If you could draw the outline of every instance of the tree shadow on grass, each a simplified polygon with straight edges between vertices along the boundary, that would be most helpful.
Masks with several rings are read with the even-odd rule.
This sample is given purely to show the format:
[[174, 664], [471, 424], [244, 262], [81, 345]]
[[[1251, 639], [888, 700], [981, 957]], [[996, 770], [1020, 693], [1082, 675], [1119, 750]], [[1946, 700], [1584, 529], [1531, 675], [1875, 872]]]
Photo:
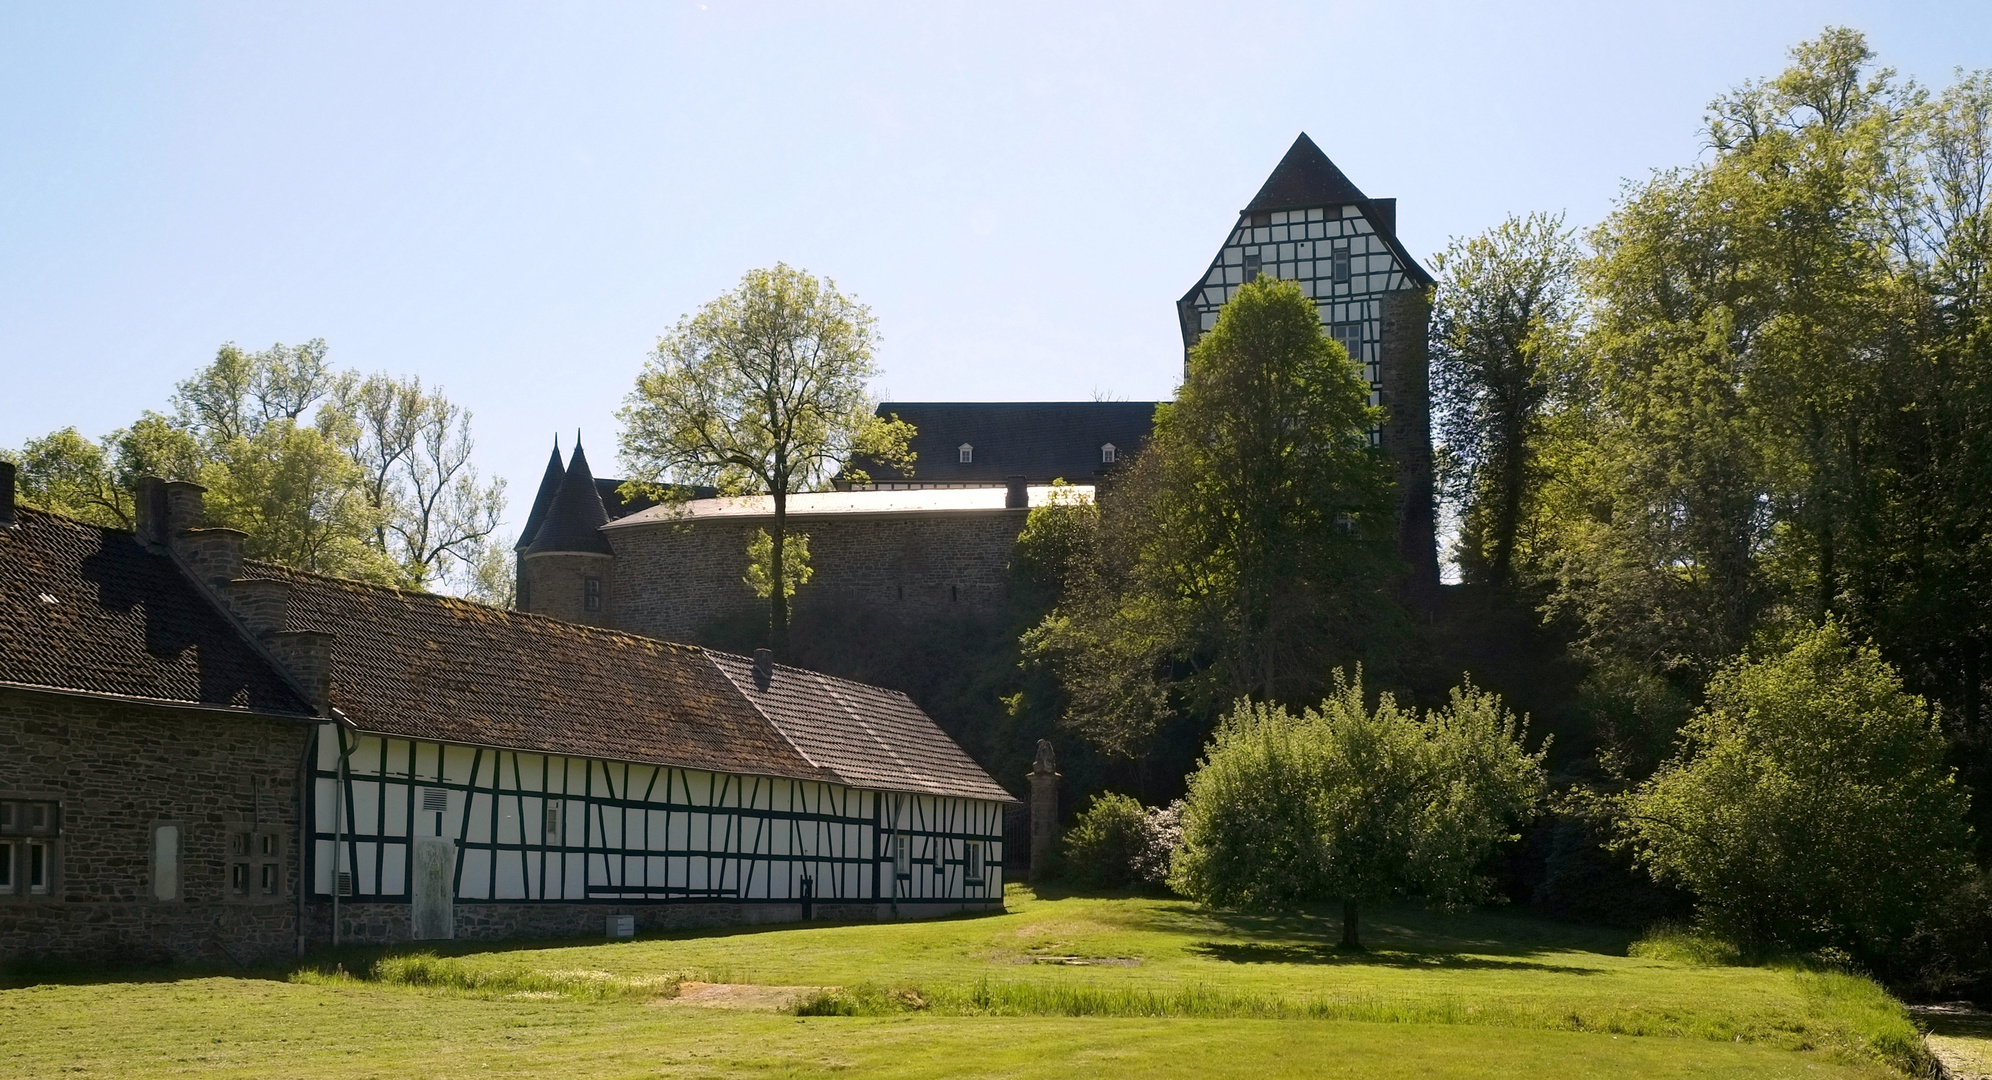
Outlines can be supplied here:
[[1217, 960], [1234, 963], [1268, 963], [1384, 967], [1441, 970], [1515, 970], [1577, 975], [1593, 975], [1601, 973], [1596, 969], [1523, 960], [1511, 960], [1454, 953], [1350, 950], [1321, 943], [1299, 944], [1228, 943], [1207, 941], [1191, 944], [1186, 951]]

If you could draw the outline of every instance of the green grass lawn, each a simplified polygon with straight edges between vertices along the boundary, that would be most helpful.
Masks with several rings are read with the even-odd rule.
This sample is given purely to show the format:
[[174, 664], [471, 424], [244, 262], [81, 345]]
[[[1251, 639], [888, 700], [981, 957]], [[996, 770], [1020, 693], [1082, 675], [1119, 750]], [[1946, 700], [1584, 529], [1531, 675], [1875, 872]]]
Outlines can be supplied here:
[[[1437, 915], [1406, 909], [1366, 920], [1366, 955], [1338, 952], [1339, 925], [1326, 917], [1254, 918], [1206, 913], [1180, 902], [1144, 899], [1042, 898], [1014, 889], [1008, 915], [909, 924], [813, 926], [676, 935], [613, 943], [449, 950], [438, 960], [346, 955], [273, 977], [160, 977], [53, 982], [0, 990], [1, 1075], [41, 1076], [552, 1077], [972, 1076], [1039, 1077], [1531, 1076], [1532, 1080], [1598, 1076], [1881, 1077], [1914, 1065], [1921, 1046], [1903, 1009], [1868, 981], [1796, 968], [1706, 966], [1656, 953], [1628, 957], [1628, 936], [1503, 914]], [[814, 996], [809, 1009], [862, 1015], [811, 1016], [690, 1006], [672, 997], [678, 980], [842, 989]]]

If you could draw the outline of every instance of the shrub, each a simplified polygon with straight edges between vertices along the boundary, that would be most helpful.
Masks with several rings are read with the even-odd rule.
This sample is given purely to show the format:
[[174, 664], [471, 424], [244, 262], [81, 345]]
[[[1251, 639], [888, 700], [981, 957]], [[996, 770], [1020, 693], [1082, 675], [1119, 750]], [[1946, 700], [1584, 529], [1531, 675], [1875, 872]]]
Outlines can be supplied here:
[[1130, 796], [1103, 792], [1094, 797], [1064, 837], [1064, 855], [1067, 874], [1076, 881], [1105, 888], [1158, 887], [1165, 882], [1174, 849], [1181, 843], [1180, 802], [1165, 808], [1147, 808]]
[[1965, 797], [1945, 763], [1945, 741], [1925, 701], [1905, 691], [1895, 671], [1869, 646], [1854, 646], [1838, 624], [1830, 620], [1799, 635], [1790, 649], [1766, 659], [1733, 663], [1711, 681], [1706, 704], [1685, 727], [1682, 751], [1620, 803], [1622, 832], [1657, 879], [1682, 883], [1695, 894], [1700, 926], [1749, 950], [1807, 953], [1838, 947], [1878, 972], [1899, 972], [1905, 938], [1957, 885], [1968, 868]]
[[1412, 895], [1451, 905], [1487, 897], [1488, 881], [1474, 871], [1501, 841], [1511, 840], [1510, 823], [1531, 817], [1544, 789], [1543, 753], [1529, 754], [1521, 747], [1522, 727], [1495, 696], [1468, 685], [1455, 689], [1447, 706], [1422, 718], [1384, 694], [1374, 712], [1365, 707], [1361, 682], [1336, 674], [1333, 691], [1320, 707], [1296, 716], [1279, 707], [1244, 702], [1224, 720], [1190, 786], [1183, 816], [1184, 845], [1170, 881], [1182, 893], [1212, 905], [1275, 910], [1335, 896], [1344, 902], [1344, 946], [1358, 947], [1357, 908]]

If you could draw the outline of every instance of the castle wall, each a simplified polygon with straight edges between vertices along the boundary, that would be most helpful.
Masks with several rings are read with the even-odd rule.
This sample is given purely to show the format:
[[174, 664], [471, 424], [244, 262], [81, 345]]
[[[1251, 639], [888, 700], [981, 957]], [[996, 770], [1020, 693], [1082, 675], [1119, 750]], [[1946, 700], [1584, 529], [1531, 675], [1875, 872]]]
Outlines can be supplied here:
[[[547, 552], [524, 555], [520, 560], [520, 609], [571, 622], [602, 626], [613, 625], [613, 598], [618, 560], [610, 556], [579, 552]], [[599, 600], [592, 609], [589, 605], [588, 583], [591, 578], [598, 582]]]
[[1382, 391], [1381, 402], [1388, 414], [1381, 435], [1381, 446], [1395, 462], [1399, 551], [1410, 567], [1410, 592], [1415, 599], [1435, 596], [1439, 583], [1436, 543], [1436, 499], [1430, 418], [1428, 334], [1431, 304], [1424, 289], [1407, 289], [1382, 295], [1382, 326], [1380, 338]]
[[[1011, 555], [1028, 510], [1010, 509], [937, 513], [827, 515], [789, 518], [790, 529], [808, 535], [813, 578], [796, 592], [796, 603], [860, 603], [887, 606], [914, 616], [957, 610], [988, 610], [1001, 603]], [[746, 583], [747, 545], [768, 519], [743, 517], [636, 525], [606, 530], [618, 556], [612, 603], [617, 628], [668, 640], [686, 640], [720, 617], [757, 614], [767, 608]]]
[[[296, 954], [297, 781], [310, 727], [302, 722], [0, 689], [0, 800], [52, 802], [60, 806], [55, 834], [27, 835], [18, 824], [0, 839], [16, 846], [10, 895], [0, 895], [0, 958], [177, 959], [240, 964]], [[251, 865], [246, 896], [233, 891], [231, 834], [277, 837], [275, 892], [261, 889], [260, 860]], [[167, 901], [154, 897], [155, 828], [165, 822], [178, 828], [178, 896]], [[45, 893], [32, 892], [20, 849], [30, 842], [52, 844], [54, 877]]]

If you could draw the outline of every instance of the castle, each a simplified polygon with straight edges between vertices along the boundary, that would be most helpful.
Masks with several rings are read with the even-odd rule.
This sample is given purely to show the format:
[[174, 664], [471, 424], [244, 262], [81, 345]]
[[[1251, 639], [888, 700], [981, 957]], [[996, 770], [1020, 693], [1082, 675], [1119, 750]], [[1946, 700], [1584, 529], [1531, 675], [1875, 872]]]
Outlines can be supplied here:
[[[1083, 498], [1140, 450], [1149, 433], [1155, 402], [1050, 402], [1042, 403], [891, 403], [879, 409], [914, 425], [912, 473], [863, 462], [868, 482], [788, 497], [789, 527], [809, 536], [813, 577], [797, 594], [797, 603], [869, 604], [915, 615], [992, 609], [1001, 600], [1011, 549], [1031, 506], [1043, 504], [1054, 480], [1071, 484]], [[1395, 200], [1368, 198], [1302, 133], [1244, 209], [1205, 273], [1176, 304], [1186, 355], [1240, 286], [1262, 274], [1295, 281], [1317, 305], [1322, 324], [1361, 368], [1387, 420], [1371, 437], [1395, 462], [1399, 548], [1410, 570], [1408, 591], [1415, 602], [1438, 587], [1427, 359], [1430, 277], [1397, 239]], [[746, 583], [748, 542], [773, 519], [769, 496], [720, 498], [706, 491], [677, 506], [625, 500], [617, 481], [595, 478], [579, 444], [564, 465], [556, 446], [518, 543], [518, 605], [520, 609], [671, 640], [694, 640], [717, 621], [765, 609]]]

